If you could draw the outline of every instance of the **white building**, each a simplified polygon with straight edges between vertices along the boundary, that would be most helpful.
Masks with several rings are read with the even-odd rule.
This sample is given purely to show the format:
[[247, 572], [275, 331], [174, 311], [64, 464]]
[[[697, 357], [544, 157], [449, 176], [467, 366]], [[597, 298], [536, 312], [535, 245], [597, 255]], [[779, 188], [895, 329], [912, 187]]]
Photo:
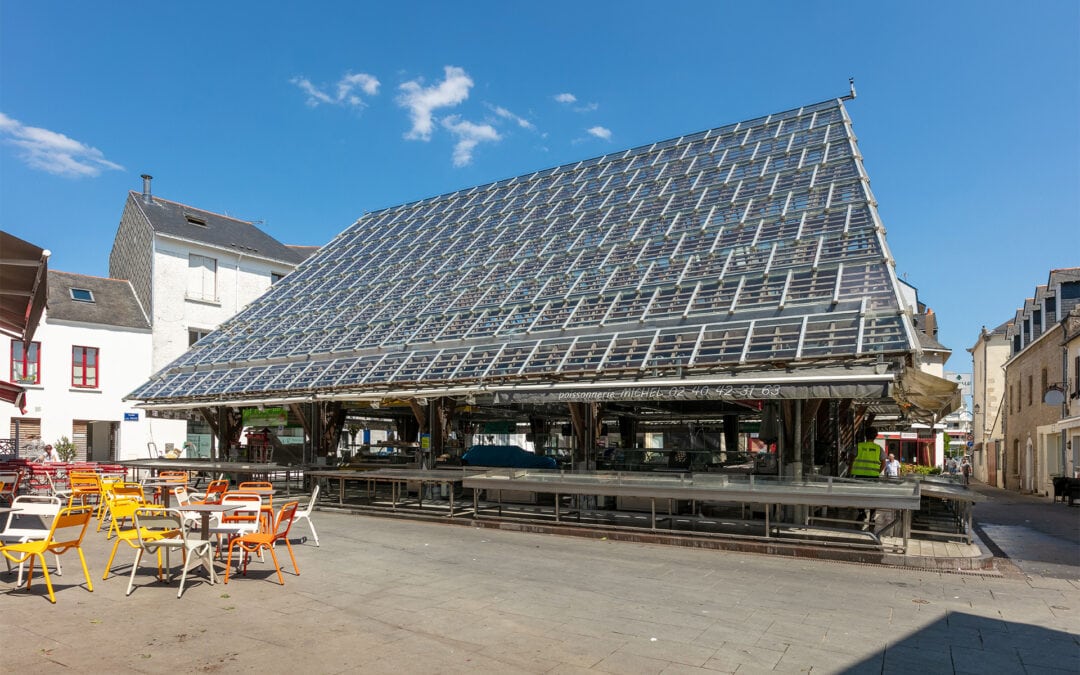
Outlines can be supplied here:
[[[205, 422], [186, 413], [150, 415], [127, 404], [122, 398], [182, 354], [189, 346], [245, 307], [316, 249], [286, 246], [248, 222], [152, 196], [150, 176], [143, 176], [143, 192], [128, 195], [109, 259], [109, 280], [50, 271], [48, 309], [31, 346], [24, 350], [20, 340], [11, 340], [6, 346], [12, 382], [27, 389], [28, 406], [24, 415], [11, 406], [0, 412], [0, 425], [22, 444], [39, 432], [46, 443], [66, 436], [80, 446], [80, 456], [95, 460], [139, 458], [193, 441], [200, 454], [208, 454], [211, 434]], [[76, 383], [76, 369], [93, 363], [96, 379]]]
[[[48, 307], [28, 348], [17, 338], [5, 343], [12, 381], [27, 390], [25, 414], [10, 406], [0, 407], [0, 425], [25, 443], [32, 435], [40, 435], [45, 443], [54, 443], [64, 437], [76, 444], [79, 458], [103, 461], [123, 455], [131, 456], [148, 441], [149, 425], [143, 413], [122, 402], [121, 398], [144, 381], [151, 363], [151, 334], [149, 322], [128, 282], [54, 271], [48, 272]], [[122, 446], [131, 452], [118, 452]]]
[[151, 372], [155, 373], [183, 354], [189, 346], [249, 304], [312, 252], [312, 247], [287, 247], [249, 222], [152, 196], [150, 176], [145, 175], [142, 195], [132, 190], [129, 194], [109, 259], [109, 277], [131, 280], [136, 296], [149, 315], [153, 331], [153, 357]]

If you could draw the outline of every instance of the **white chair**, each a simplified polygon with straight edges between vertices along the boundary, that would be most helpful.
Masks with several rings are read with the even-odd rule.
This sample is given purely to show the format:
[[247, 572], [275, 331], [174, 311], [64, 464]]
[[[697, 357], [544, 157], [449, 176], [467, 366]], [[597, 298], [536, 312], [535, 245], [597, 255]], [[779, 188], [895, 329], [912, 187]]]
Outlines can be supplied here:
[[175, 501], [184, 518], [185, 526], [189, 531], [193, 529], [198, 529], [202, 517], [198, 513], [185, 510], [182, 507], [190, 505], [193, 500], [193, 496], [186, 486], [180, 486], [173, 489], [173, 493]]
[[177, 597], [181, 597], [192, 556], [197, 556], [199, 563], [204, 565], [209, 573], [211, 585], [216, 581], [211, 554], [212, 541], [200, 539], [188, 539], [184, 524], [184, 517], [178, 509], [139, 509], [134, 514], [135, 530], [138, 541], [138, 547], [126, 594], [130, 595], [133, 589], [135, 575], [143, 553], [158, 553], [164, 549], [166, 556], [166, 568], [169, 568], [168, 553], [172, 550], [177, 550], [183, 553], [183, 563], [180, 584]]
[[[59, 497], [28, 495], [15, 497], [12, 506], [19, 511], [8, 513], [5, 526], [0, 533], [0, 543], [22, 543], [34, 540], [45, 540], [51, 531], [51, 523], [45, 520], [55, 518], [63, 505]], [[22, 584], [24, 564], [19, 564], [17, 586]], [[56, 574], [62, 575], [61, 563], [58, 555], [56, 555]], [[11, 562], [5, 558], [9, 573], [11, 569]]]
[[70, 487], [57, 487], [57, 481], [51, 472], [45, 474], [47, 480], [49, 485], [49, 490], [51, 495], [60, 498], [65, 503], [67, 503], [71, 495], [71, 491]]
[[320, 489], [318, 482], [316, 482], [309, 501], [305, 508], [301, 510], [297, 510], [294, 517], [294, 523], [302, 519], [307, 521], [317, 547], [320, 546], [316, 530], [310, 517], [316, 503]]
[[219, 556], [221, 551], [221, 540], [223, 536], [227, 539], [237, 536], [258, 532], [262, 507], [262, 501], [258, 494], [236, 493], [226, 493], [222, 498], [222, 504], [234, 504], [240, 507], [236, 510], [228, 513], [218, 514], [211, 514], [212, 522], [209, 529], [209, 534], [216, 534], [218, 543], [217, 549]]

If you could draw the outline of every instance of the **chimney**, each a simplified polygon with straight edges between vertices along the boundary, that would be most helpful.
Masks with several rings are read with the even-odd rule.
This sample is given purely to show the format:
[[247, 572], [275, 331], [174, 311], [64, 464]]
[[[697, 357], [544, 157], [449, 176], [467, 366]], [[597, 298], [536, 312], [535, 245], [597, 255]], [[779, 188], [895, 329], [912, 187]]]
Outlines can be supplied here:
[[144, 203], [148, 204], [152, 203], [152, 199], [151, 186], [152, 176], [148, 174], [142, 174], [141, 177], [143, 180], [143, 187], [142, 198]]

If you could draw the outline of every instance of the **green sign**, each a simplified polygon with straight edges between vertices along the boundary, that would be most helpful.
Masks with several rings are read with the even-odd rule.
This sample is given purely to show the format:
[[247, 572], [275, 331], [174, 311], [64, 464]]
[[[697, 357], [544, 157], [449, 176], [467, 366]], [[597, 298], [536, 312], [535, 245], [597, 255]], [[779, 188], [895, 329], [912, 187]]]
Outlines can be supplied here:
[[279, 407], [260, 409], [253, 408], [243, 409], [242, 414], [242, 418], [244, 426], [249, 427], [271, 427], [284, 426], [287, 421], [287, 413], [285, 408]]

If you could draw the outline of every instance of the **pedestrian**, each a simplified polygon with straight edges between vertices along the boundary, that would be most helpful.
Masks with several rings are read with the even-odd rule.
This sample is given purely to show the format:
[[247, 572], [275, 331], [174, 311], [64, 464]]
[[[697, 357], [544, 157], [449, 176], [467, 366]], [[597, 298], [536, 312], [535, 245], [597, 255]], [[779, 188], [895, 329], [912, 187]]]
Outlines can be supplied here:
[[878, 435], [877, 428], [869, 427], [864, 434], [864, 440], [858, 444], [856, 455], [852, 463], [851, 476], [857, 478], [876, 478], [880, 476], [885, 467], [886, 455], [884, 449], [874, 441]]
[[960, 472], [962, 476], [962, 484], [967, 485], [969, 484], [972, 467], [967, 456], [965, 456], [962, 461], [960, 467]]
[[[885, 450], [874, 441], [878, 435], [877, 429], [869, 426], [864, 433], [864, 441], [859, 443], [857, 447], [857, 453], [852, 463], [851, 474], [854, 478], [865, 480], [877, 480], [885, 469], [886, 455]], [[876, 509], [860, 509], [858, 517], [859, 522], [868, 519], [862, 528], [873, 530], [876, 514]]]
[[897, 479], [900, 477], [900, 463], [896, 458], [894, 454], [889, 453], [885, 465], [884, 474], [886, 478]]
[[959, 465], [955, 457], [951, 457], [948, 461], [947, 465], [948, 473], [951, 475], [956, 475], [958, 472]]
[[41, 460], [44, 463], [52, 463], [62, 461], [56, 449], [50, 444], [45, 444]]

